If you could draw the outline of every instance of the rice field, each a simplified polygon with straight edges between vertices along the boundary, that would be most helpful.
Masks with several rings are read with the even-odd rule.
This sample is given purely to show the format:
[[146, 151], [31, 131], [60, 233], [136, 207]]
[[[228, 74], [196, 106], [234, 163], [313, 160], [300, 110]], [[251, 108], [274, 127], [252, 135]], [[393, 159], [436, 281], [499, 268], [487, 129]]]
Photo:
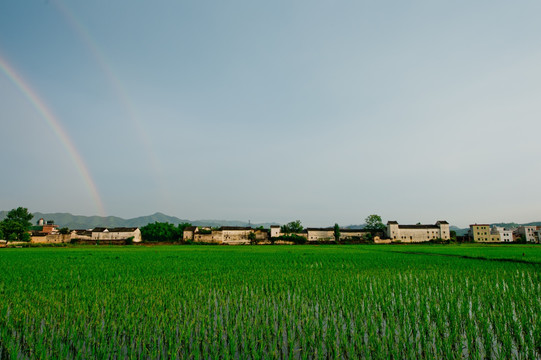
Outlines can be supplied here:
[[[481, 246], [307, 246], [218, 246], [96, 247], [1, 249], [0, 258], [0, 359], [55, 358], [78, 359], [101, 358], [261, 359], [394, 358], [541, 359], [541, 247], [523, 246], [490, 247], [488, 252]], [[504, 259], [514, 260], [518, 255], [532, 262], [493, 261]], [[470, 254], [487, 254], [485, 259], [459, 257]]]

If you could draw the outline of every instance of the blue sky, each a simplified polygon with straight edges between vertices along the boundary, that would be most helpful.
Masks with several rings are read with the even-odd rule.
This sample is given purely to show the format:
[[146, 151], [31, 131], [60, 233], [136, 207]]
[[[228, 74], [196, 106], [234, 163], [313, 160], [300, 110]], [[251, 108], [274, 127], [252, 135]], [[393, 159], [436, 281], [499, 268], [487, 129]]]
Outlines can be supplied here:
[[[0, 4], [0, 57], [20, 76], [54, 115], [77, 150], [101, 198], [107, 215], [134, 217], [159, 211], [187, 219], [217, 219], [286, 222], [299, 219], [308, 226], [361, 224], [366, 216], [375, 213], [401, 223], [432, 223], [441, 218], [461, 227], [476, 222], [541, 221], [540, 163], [541, 103], [541, 3], [536, 1], [510, 2], [425, 1], [391, 2], [361, 1], [271, 1], [74, 1], [2, 0]], [[8, 74], [0, 69], [0, 162], [2, 169], [0, 209], [6, 210], [22, 205], [33, 211], [98, 215], [96, 200], [63, 142]]]

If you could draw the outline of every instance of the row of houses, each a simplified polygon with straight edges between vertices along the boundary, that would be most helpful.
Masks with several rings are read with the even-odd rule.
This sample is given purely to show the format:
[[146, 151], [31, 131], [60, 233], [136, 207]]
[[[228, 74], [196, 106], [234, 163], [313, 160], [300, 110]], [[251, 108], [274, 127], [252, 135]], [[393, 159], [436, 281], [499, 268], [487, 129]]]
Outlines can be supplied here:
[[[183, 238], [185, 242], [191, 241], [195, 242], [236, 245], [237, 244], [249, 244], [254, 242], [259, 244], [276, 243], [287, 243], [292, 242], [283, 237], [294, 235], [305, 238], [309, 242], [325, 242], [335, 240], [334, 235], [334, 228], [308, 228], [298, 233], [289, 233], [287, 234], [281, 233], [280, 226], [274, 225], [267, 229], [256, 229], [249, 227], [238, 227], [224, 226], [219, 228], [213, 229], [206, 227], [196, 227], [194, 226], [184, 229]], [[346, 229], [340, 229], [340, 240], [346, 240], [361, 239], [367, 234], [371, 233], [367, 231]]]
[[[31, 241], [35, 243], [66, 243], [70, 242], [89, 243], [125, 243], [129, 241], [137, 243], [142, 241], [140, 228], [134, 227], [120, 227], [112, 228], [98, 227], [88, 230], [75, 230], [62, 234], [58, 226], [51, 221], [45, 222], [41, 218], [37, 226], [32, 229], [31, 236]], [[369, 237], [377, 243], [385, 243], [394, 242], [413, 243], [424, 242], [439, 239], [450, 240], [450, 227], [447, 221], [442, 220], [432, 224], [403, 225], [395, 221], [389, 221], [385, 230], [377, 231], [372, 231], [361, 229], [340, 229], [340, 241], [361, 240]], [[269, 229], [245, 227], [238, 227], [224, 226], [219, 228], [201, 227], [190, 226], [184, 229], [183, 240], [196, 242], [222, 244], [279, 243], [288, 243], [287, 238], [283, 235], [293, 235], [281, 233], [281, 226], [273, 225]], [[541, 243], [541, 226], [520, 226], [512, 229], [484, 224], [472, 224], [467, 237], [476, 242], [515, 242], [522, 239], [527, 242], [534, 243]], [[295, 235], [305, 238], [308, 243], [327, 242], [335, 240], [335, 228], [329, 228], [307, 228]]]
[[[450, 234], [449, 223], [446, 221], [439, 221], [434, 224], [428, 225], [416, 224], [418, 225], [401, 225], [394, 221], [389, 221], [386, 230], [378, 231], [372, 231], [361, 229], [340, 229], [340, 241], [355, 240], [359, 240], [364, 239], [368, 236], [377, 243], [388, 243], [392, 241], [398, 241], [407, 243], [422, 242], [439, 239], [450, 240]], [[183, 236], [183, 240], [197, 242], [223, 244], [248, 244], [253, 242], [262, 243], [273, 243], [288, 242], [284, 235], [292, 235], [281, 233], [281, 227], [277, 225], [273, 225], [268, 229], [254, 229], [250, 227], [232, 227], [226, 226], [215, 229], [193, 226], [185, 228]], [[335, 240], [335, 232], [333, 227], [328, 228], [306, 228], [301, 232], [293, 234], [304, 237], [308, 243], [313, 242], [326, 242]]]
[[36, 226], [31, 231], [31, 242], [36, 243], [68, 243], [72, 242], [87, 243], [125, 243], [129, 241], [136, 243], [142, 241], [141, 232], [138, 227], [117, 227], [113, 228], [97, 227], [93, 229], [86, 230], [72, 230], [67, 233], [62, 233], [58, 226], [49, 221], [45, 225], [41, 218]]
[[488, 224], [471, 224], [468, 237], [476, 242], [515, 242], [521, 240], [531, 243], [541, 243], [541, 226], [521, 226], [514, 228], [508, 228], [496, 226], [491, 226]]

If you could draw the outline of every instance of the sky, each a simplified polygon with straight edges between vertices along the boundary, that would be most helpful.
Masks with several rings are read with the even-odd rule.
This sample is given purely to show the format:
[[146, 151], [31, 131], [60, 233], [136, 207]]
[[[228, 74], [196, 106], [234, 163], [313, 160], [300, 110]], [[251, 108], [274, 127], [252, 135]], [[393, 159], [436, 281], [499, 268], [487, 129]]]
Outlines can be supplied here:
[[128, 218], [161, 212], [184, 219], [214, 219], [285, 223], [299, 218], [305, 226], [362, 224], [371, 213], [403, 224], [444, 220], [462, 228], [474, 223], [541, 221], [541, 21], [541, 1], [248, 1], [0, 0], [0, 211], [22, 206], [38, 212], [68, 212], [79, 215], [112, 215]]

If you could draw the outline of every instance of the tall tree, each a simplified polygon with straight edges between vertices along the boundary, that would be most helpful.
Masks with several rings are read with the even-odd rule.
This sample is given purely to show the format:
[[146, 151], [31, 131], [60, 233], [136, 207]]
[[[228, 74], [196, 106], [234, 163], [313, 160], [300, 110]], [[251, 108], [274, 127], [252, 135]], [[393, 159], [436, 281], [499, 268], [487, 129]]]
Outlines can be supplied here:
[[68, 227], [62, 227], [64, 228], [60, 228], [59, 231], [60, 234], [65, 235], [70, 234], [70, 231]]
[[27, 208], [19, 207], [17, 209], [13, 209], [9, 211], [5, 219], [0, 222], [0, 230], [5, 238], [6, 241], [30, 241], [31, 238], [28, 232], [31, 226], [30, 220], [34, 217], [31, 213], [29, 213]]
[[334, 237], [336, 242], [338, 242], [340, 239], [340, 228], [338, 224], [336, 223], [335, 222], [334, 229]]
[[248, 234], [248, 239], [250, 240], [250, 244], [254, 245], [257, 244], [257, 240], [256, 235], [253, 231]]
[[281, 227], [281, 232], [287, 234], [295, 233], [299, 233], [303, 231], [304, 229], [302, 225], [300, 220], [295, 220], [297, 221], [293, 221]]
[[179, 242], [181, 239], [181, 228], [167, 222], [163, 223], [159, 222], [155, 222], [146, 225], [140, 228], [143, 241], [148, 242]]
[[387, 227], [383, 224], [381, 216], [374, 214], [367, 216], [365, 220], [365, 225], [364, 229], [378, 231], [384, 231]]

